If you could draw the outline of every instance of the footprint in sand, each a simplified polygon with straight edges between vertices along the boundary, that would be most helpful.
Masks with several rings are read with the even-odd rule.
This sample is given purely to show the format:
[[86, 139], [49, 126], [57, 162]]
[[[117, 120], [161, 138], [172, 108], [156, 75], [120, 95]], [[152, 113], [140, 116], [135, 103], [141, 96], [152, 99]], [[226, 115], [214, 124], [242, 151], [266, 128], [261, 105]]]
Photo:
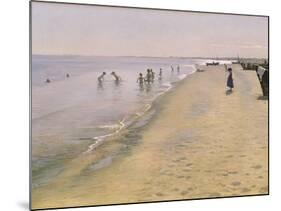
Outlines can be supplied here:
[[186, 160], [186, 157], [182, 157], [180, 158], [178, 159], [180, 160]]
[[228, 174], [237, 174], [239, 172], [235, 171], [228, 171]]
[[181, 194], [183, 196], [189, 193], [187, 192], [189, 191], [182, 191]]
[[162, 169], [158, 172], [162, 175], [165, 175], [168, 171], [164, 169]]
[[266, 186], [261, 188], [260, 187], [259, 192], [264, 193], [268, 193], [268, 186]]
[[179, 144], [181, 145], [177, 145], [176, 147], [181, 147], [179, 148], [187, 147], [183, 144]]
[[184, 176], [180, 175], [176, 177], [178, 178], [181, 179], [179, 178], [184, 178]]
[[193, 165], [193, 163], [186, 163], [188, 164], [184, 165], [188, 167]]
[[254, 165], [256, 166], [252, 166], [252, 168], [257, 169], [261, 169], [262, 167], [262, 165]]
[[160, 192], [159, 192], [154, 195], [159, 196], [161, 196], [159, 197], [164, 196], [164, 194]]
[[219, 182], [218, 186], [225, 187], [227, 185], [220, 183]]
[[209, 197], [217, 197], [221, 196], [221, 194], [219, 193], [214, 192], [216, 193], [211, 193], [210, 192]]
[[240, 191], [243, 193], [250, 192], [252, 190], [248, 188], [244, 188]]
[[185, 179], [187, 179], [187, 180], [191, 178], [191, 176], [186, 176]]
[[178, 188], [174, 188], [174, 189], [171, 190], [174, 191], [176, 192], [180, 190]]
[[235, 181], [236, 182], [232, 182], [231, 185], [233, 186], [237, 186], [241, 185], [241, 182]]

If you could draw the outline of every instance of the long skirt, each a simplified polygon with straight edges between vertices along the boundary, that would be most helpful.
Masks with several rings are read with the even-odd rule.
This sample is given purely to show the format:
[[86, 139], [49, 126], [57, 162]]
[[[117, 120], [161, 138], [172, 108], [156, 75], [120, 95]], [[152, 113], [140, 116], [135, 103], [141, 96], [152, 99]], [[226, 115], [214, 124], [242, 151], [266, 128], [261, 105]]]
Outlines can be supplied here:
[[233, 80], [232, 75], [231, 73], [228, 77], [227, 82], [227, 87], [232, 88], [234, 88]]

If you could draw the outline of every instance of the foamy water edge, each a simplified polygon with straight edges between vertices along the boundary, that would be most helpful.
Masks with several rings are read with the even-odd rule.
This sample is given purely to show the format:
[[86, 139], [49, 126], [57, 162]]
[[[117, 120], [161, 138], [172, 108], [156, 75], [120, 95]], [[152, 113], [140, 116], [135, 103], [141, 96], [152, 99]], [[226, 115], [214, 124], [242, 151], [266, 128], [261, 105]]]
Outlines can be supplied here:
[[[85, 154], [90, 153], [100, 145], [102, 144], [105, 139], [113, 136], [119, 133], [122, 129], [126, 128], [131, 124], [125, 124], [126, 117], [122, 117], [124, 118], [122, 120], [118, 122], [118, 126], [116, 130], [114, 132], [104, 135], [94, 137], [91, 139], [96, 141], [93, 144], [89, 145], [88, 149], [84, 152], [82, 153]], [[166, 93], [173, 88], [173, 87], [172, 83], [167, 83], [164, 85], [168, 87], [163, 91], [164, 92], [159, 93], [153, 98], [151, 103], [145, 105], [143, 111], [141, 112], [136, 112], [135, 114], [136, 118], [139, 118], [146, 114], [151, 108], [154, 101], [161, 96]], [[194, 70], [192, 71], [188, 74], [183, 74], [178, 76], [179, 80], [177, 83], [181, 81], [187, 77], [187, 76], [192, 74], [196, 72], [196, 68], [195, 65], [190, 65]], [[100, 126], [100, 128], [112, 128], [116, 127], [116, 124], [112, 125], [108, 125]]]

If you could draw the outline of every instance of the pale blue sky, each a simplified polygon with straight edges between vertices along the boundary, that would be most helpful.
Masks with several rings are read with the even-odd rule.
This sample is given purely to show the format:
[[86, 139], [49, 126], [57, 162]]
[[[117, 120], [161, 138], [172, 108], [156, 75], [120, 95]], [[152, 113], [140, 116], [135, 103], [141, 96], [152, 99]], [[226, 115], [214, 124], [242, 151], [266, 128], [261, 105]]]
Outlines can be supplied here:
[[190, 57], [194, 56], [211, 57], [228, 57], [232, 56], [251, 57], [267, 57], [268, 29], [267, 17], [242, 16], [184, 12], [119, 8], [96, 6], [44, 3], [32, 2], [32, 50], [33, 54], [52, 54], [65, 55], [69, 54], [82, 55], [127, 56], [175, 56]]

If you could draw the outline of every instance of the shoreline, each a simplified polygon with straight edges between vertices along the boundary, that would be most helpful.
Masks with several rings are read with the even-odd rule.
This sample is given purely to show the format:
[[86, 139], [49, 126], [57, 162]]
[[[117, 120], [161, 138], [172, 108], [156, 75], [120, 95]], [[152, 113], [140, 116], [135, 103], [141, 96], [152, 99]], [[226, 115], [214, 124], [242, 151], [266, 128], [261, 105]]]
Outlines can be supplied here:
[[[180, 79], [179, 81], [173, 82], [168, 86], [166, 90], [158, 93], [155, 96], [149, 104], [145, 104], [144, 107], [126, 117], [125, 116], [120, 120], [113, 125], [119, 124], [119, 127], [115, 130], [109, 132], [99, 136], [78, 139], [86, 142], [80, 145], [85, 150], [77, 150], [81, 153], [76, 153], [72, 156], [66, 158], [59, 163], [68, 163], [72, 160], [78, 157], [83, 156], [83, 154], [94, 153], [101, 146], [106, 142], [113, 142], [112, 145], [118, 139], [122, 139], [128, 132], [129, 134], [132, 129], [135, 133], [136, 130], [141, 130], [141, 128], [148, 124], [151, 119], [152, 119], [154, 114], [160, 110], [153, 107], [160, 103], [156, 103], [162, 98], [160, 97], [165, 97], [171, 89], [175, 89], [190, 75], [195, 73], [197, 69], [193, 66], [195, 71], [185, 75], [184, 78]], [[38, 182], [33, 181], [33, 186], [35, 189], [39, 187], [48, 185], [48, 183], [55, 179], [54, 175], [56, 176], [60, 174], [63, 170], [65, 166], [58, 166], [52, 170], [50, 177], [46, 177], [40, 178]], [[33, 172], [34, 175], [38, 175], [38, 173], [42, 171], [46, 171], [45, 167], [41, 167], [38, 171]], [[108, 157], [111, 157], [113, 152], [108, 152]], [[153, 116], [148, 110], [153, 109]], [[134, 125], [142, 124], [135, 129]], [[103, 158], [98, 158], [97, 161], [98, 162]], [[53, 162], [53, 165], [57, 165], [57, 162]], [[122, 133], [125, 128], [127, 130]], [[54, 160], [53, 157], [49, 159]], [[87, 143], [89, 144], [87, 147]]]
[[[91, 138], [94, 140], [96, 140], [96, 142], [90, 145], [87, 151], [83, 153], [88, 153], [95, 149], [100, 145], [104, 144], [99, 142], [102, 142], [107, 140], [105, 139], [112, 137], [114, 140], [114, 136], [116, 135], [124, 129], [126, 128], [129, 130], [132, 125], [138, 124], [139, 121], [143, 121], [141, 119], [147, 117], [145, 116], [149, 115], [149, 110], [154, 108], [155, 107], [157, 107], [158, 101], [161, 101], [161, 97], [167, 95], [171, 89], [177, 89], [178, 86], [185, 81], [188, 77], [196, 72], [196, 68], [195, 65], [192, 65], [194, 69], [194, 71], [184, 75], [184, 77], [179, 79], [179, 81], [173, 82], [169, 85], [165, 91], [161, 92], [156, 95], [155, 96], [150, 103], [145, 104], [143, 108], [134, 113], [130, 114], [129, 117], [123, 117], [122, 120], [118, 121], [118, 123], [120, 127], [114, 131], [104, 135], [98, 136]], [[126, 120], [131, 123], [126, 124]], [[155, 112], [160, 112], [156, 109], [155, 108]], [[144, 124], [149, 124], [148, 122]]]
[[[267, 181], [267, 101], [256, 100], [261, 91], [256, 85], [254, 76], [243, 73], [235, 66], [234, 75], [235, 91], [229, 96], [224, 93], [225, 81], [225, 73], [218, 66], [209, 68], [204, 72], [195, 72], [178, 83], [177, 87], [155, 101], [157, 112], [143, 128], [130, 131], [126, 129], [111, 141], [107, 141], [96, 152], [72, 161], [63, 174], [58, 176], [49, 186], [37, 189], [32, 195], [32, 208], [64, 206], [77, 206], [125, 203], [147, 201], [186, 199], [240, 195], [264, 194], [268, 192]], [[105, 154], [112, 150], [116, 155], [107, 160]], [[94, 162], [100, 156], [105, 168], [98, 168], [102, 165]], [[126, 139], [119, 140], [123, 134]], [[123, 150], [116, 152], [116, 148]]]

